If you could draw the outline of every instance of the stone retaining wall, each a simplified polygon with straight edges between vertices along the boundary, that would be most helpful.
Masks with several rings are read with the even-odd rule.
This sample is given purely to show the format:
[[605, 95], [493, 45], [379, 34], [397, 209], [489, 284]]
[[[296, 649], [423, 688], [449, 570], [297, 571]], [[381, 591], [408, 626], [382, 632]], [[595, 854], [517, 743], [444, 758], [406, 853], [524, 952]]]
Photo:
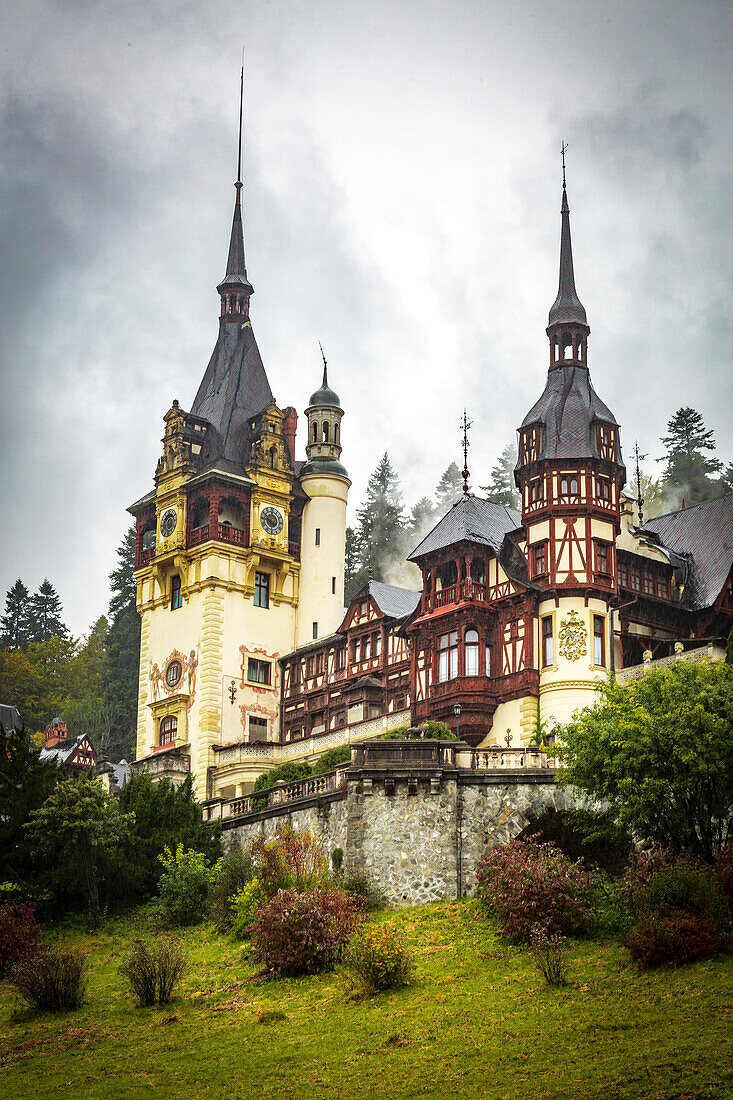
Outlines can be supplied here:
[[579, 804], [568, 790], [558, 787], [554, 773], [547, 770], [494, 773], [467, 771], [451, 767], [421, 767], [385, 768], [352, 766], [347, 772], [346, 789], [318, 799], [306, 799], [224, 822], [225, 837], [236, 837], [245, 845], [257, 836], [271, 837], [281, 822], [298, 829], [308, 829], [321, 840], [329, 855], [337, 846], [343, 850], [345, 875], [365, 871], [393, 905], [413, 905], [471, 894], [476, 886], [475, 869], [486, 848], [510, 842], [548, 809], [560, 810]]

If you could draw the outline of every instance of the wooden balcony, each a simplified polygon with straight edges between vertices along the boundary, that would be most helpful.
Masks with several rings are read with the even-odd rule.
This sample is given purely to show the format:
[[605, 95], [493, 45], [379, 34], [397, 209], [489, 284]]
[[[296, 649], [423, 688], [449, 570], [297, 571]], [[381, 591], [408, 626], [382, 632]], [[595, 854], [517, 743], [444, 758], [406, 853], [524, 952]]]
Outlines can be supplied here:
[[489, 603], [489, 595], [486, 585], [470, 579], [465, 579], [435, 592], [434, 595], [428, 594], [428, 610], [434, 610], [466, 602]]
[[245, 531], [234, 527], [228, 524], [207, 524], [191, 530], [188, 541], [188, 546], [193, 547], [207, 541], [214, 540], [236, 545], [245, 545]]

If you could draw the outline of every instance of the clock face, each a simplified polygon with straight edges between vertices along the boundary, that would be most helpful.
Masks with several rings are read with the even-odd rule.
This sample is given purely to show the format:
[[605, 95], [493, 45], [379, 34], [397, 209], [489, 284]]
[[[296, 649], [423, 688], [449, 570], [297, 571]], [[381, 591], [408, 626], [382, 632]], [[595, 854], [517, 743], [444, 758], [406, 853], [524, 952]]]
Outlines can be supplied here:
[[161, 534], [166, 538], [170, 536], [175, 530], [177, 523], [177, 512], [172, 508], [165, 511], [161, 519], [160, 526]]
[[260, 514], [260, 521], [264, 530], [271, 535], [275, 535], [282, 531], [284, 524], [283, 516], [275, 507], [265, 507]]

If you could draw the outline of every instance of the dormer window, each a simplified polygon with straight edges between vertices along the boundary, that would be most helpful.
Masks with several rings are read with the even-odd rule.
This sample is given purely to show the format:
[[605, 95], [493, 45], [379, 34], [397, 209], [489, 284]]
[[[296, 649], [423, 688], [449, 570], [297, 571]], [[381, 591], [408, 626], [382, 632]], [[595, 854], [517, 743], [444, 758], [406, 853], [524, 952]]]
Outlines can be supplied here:
[[611, 461], [616, 461], [617, 453], [617, 446], [616, 429], [610, 425], [598, 424], [596, 428], [596, 440], [597, 450], [599, 458]]
[[542, 429], [540, 424], [526, 428], [523, 432], [521, 438], [521, 458], [522, 464], [526, 464], [538, 460], [540, 456], [541, 444], [541, 437]]

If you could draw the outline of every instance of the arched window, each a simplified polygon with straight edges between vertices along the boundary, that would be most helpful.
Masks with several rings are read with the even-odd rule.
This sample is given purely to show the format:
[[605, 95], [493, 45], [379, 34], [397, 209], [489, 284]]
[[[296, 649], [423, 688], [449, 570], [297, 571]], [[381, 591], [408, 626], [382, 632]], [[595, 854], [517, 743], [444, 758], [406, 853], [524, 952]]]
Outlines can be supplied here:
[[313, 425], [312, 432], [312, 436], [313, 442], [317, 442], [317, 424], [314, 420]]
[[275, 447], [271, 447], [268, 453], [268, 464], [270, 468], [275, 468], [275, 458], [276, 454]]
[[159, 745], [167, 745], [174, 744], [177, 730], [177, 717], [168, 715], [161, 719], [159, 730]]
[[339, 426], [338, 421], [334, 423], [334, 443], [338, 443], [339, 439]]
[[476, 629], [470, 629], [465, 632], [465, 676], [477, 676], [479, 673], [479, 636]]
[[330, 425], [328, 421], [323, 421], [323, 439], [325, 442], [329, 442]]
[[458, 640], [457, 631], [453, 631], [438, 637], [438, 682], [444, 682], [456, 678], [458, 674]]

